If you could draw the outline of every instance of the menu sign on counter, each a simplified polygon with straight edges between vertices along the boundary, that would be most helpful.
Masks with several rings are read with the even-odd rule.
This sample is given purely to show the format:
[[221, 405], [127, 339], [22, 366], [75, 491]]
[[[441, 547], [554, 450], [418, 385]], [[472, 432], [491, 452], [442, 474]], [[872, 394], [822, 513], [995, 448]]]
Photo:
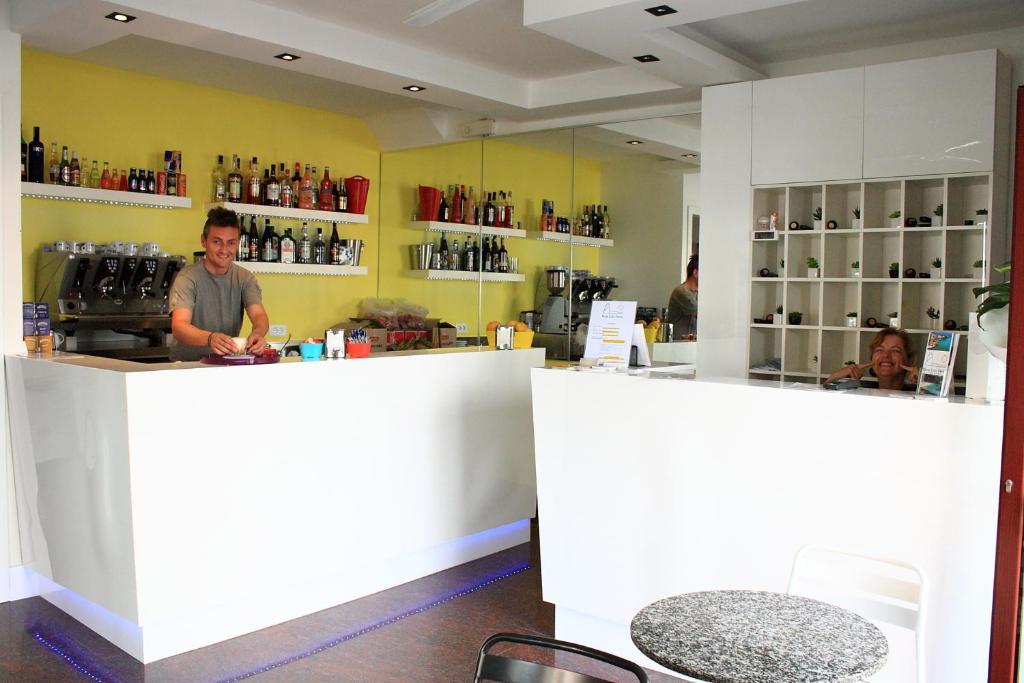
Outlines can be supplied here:
[[628, 368], [634, 330], [637, 302], [633, 301], [594, 301], [592, 305], [584, 357], [596, 360], [596, 366]]

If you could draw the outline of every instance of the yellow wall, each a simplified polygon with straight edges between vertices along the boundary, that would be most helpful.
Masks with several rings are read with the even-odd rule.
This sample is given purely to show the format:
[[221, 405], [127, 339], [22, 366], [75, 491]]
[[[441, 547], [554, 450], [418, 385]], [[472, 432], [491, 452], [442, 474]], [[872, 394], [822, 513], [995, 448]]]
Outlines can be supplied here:
[[[271, 322], [287, 324], [294, 338], [322, 334], [326, 326], [355, 315], [358, 301], [377, 292], [377, 219], [380, 153], [376, 140], [362, 120], [290, 104], [86, 63], [25, 48], [22, 55], [22, 124], [28, 140], [33, 125], [40, 125], [48, 159], [51, 140], [78, 151], [79, 155], [120, 168], [131, 166], [160, 169], [165, 149], [181, 149], [192, 210], [160, 210], [33, 199], [23, 199], [24, 299], [34, 298], [35, 263], [40, 246], [58, 239], [108, 241], [160, 242], [162, 250], [188, 256], [201, 248], [199, 238], [211, 189], [211, 172], [218, 155], [258, 156], [262, 164], [298, 161], [330, 166], [332, 178], [361, 174], [372, 180], [367, 205], [369, 225], [338, 226], [342, 237], [365, 239], [361, 264], [369, 267], [368, 277], [325, 277], [263, 274], [259, 276]], [[282, 221], [274, 223], [278, 230], [298, 223]]]

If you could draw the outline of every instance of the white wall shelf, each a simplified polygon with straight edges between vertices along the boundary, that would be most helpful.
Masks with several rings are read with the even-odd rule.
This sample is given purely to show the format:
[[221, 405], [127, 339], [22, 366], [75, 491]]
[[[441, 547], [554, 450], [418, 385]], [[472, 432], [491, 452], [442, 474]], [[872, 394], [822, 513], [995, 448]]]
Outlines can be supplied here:
[[244, 268], [254, 273], [271, 274], [309, 275], [328, 276], [365, 276], [369, 272], [366, 266], [358, 266], [311, 264], [287, 264], [271, 262], [251, 262], [235, 261], [236, 265]]
[[514, 238], [525, 238], [527, 234], [526, 230], [491, 226], [483, 226], [471, 224], [443, 222], [439, 221], [411, 221], [411, 227], [434, 232], [444, 232]]
[[244, 203], [224, 202], [208, 203], [207, 208], [221, 207], [229, 209], [241, 215], [285, 219], [290, 219], [311, 222], [320, 222], [350, 224], [368, 224], [368, 216], [363, 214], [280, 207]]
[[525, 275], [521, 273], [502, 273], [467, 271], [443, 270], [429, 269], [431, 270], [411, 270], [406, 273], [411, 277], [428, 280], [440, 281], [444, 280], [451, 281], [475, 281], [507, 283], [514, 283], [525, 282]]
[[614, 241], [610, 239], [597, 238], [573, 235], [551, 231], [532, 231], [528, 234], [532, 239], [564, 243], [570, 243], [576, 246], [607, 247], [614, 247]]
[[114, 190], [109, 190], [25, 182], [21, 182], [21, 193], [23, 197], [113, 205], [133, 206], [147, 208], [170, 209], [187, 209], [192, 207], [191, 198]]

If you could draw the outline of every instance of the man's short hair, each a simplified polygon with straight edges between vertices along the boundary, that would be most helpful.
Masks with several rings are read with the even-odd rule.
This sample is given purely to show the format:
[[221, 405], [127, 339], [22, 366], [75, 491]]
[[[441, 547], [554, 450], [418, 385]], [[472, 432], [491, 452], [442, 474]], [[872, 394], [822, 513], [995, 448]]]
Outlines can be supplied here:
[[210, 227], [232, 227], [240, 229], [239, 220], [237, 214], [232, 210], [221, 207], [214, 207], [208, 212], [207, 219], [203, 228], [202, 237], [207, 238]]
[[686, 269], [686, 273], [687, 279], [693, 277], [693, 273], [698, 270], [698, 254], [693, 254], [690, 258], [687, 265]]

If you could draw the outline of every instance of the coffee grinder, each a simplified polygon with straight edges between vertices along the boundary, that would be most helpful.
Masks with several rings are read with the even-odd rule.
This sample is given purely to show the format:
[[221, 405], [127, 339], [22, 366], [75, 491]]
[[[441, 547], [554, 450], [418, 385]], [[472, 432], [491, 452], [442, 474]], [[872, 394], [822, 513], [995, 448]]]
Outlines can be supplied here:
[[549, 293], [543, 307], [540, 332], [550, 334], [566, 334], [570, 328], [570, 313], [569, 300], [563, 295], [566, 285], [568, 270], [565, 266], [556, 265], [546, 268], [546, 283]]

